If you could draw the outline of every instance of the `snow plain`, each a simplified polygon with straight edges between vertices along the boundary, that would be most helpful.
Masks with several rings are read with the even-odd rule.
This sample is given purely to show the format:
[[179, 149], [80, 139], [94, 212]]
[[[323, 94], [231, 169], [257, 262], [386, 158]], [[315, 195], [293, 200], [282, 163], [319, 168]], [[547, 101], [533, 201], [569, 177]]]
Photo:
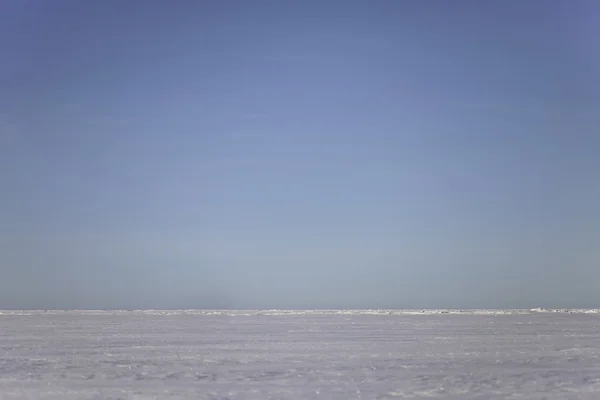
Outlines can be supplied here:
[[277, 311], [0, 311], [0, 400], [25, 399], [332, 399], [386, 399], [409, 398], [472, 399], [600, 399], [600, 312], [596, 310], [449, 310]]

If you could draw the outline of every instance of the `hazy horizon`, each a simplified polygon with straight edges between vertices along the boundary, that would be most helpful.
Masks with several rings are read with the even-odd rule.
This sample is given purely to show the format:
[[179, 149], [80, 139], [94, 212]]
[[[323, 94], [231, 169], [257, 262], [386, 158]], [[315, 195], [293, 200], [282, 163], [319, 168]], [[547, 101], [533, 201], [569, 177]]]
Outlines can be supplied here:
[[429, 313], [426, 315], [446, 314], [450, 313], [456, 315], [509, 315], [513, 312], [532, 314], [537, 313], [563, 314], [567, 313], [584, 314], [600, 314], [600, 308], [588, 307], [525, 307], [503, 308], [479, 308], [473, 307], [455, 308], [451, 307], [407, 308], [326, 308], [321, 308], [78, 308], [10, 308], [0, 309], [0, 312], [67, 312], [122, 312], [142, 312], [146, 313], [157, 312], [209, 313], [214, 312], [225, 313], [225, 315], [247, 312], [256, 312], [262, 315], [282, 315], [279, 313], [289, 313], [289, 315], [304, 315], [296, 313], [313, 312], [317, 315], [340, 315], [355, 312], [359, 315], [387, 315], [388, 311], [392, 315], [417, 315], [421, 313]]
[[244, 309], [385, 308], [600, 308], [600, 251], [600, 2], [584, 0], [542, 3], [523, 1], [333, 1], [178, 2], [177, 7], [165, 1], [5, 1], [0, 4], [0, 121], [0, 309], [150, 309], [227, 308]]

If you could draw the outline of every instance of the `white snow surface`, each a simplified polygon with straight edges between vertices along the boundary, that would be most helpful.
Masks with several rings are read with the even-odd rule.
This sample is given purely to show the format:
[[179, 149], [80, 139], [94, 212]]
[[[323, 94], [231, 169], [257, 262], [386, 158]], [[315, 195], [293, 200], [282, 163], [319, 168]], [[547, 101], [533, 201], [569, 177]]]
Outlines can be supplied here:
[[533, 309], [527, 310], [256, 310], [233, 311], [213, 310], [85, 311], [0, 311], [0, 400], [19, 399], [310, 399], [393, 399], [408, 398], [473, 399], [600, 399], [600, 310], [555, 310]]

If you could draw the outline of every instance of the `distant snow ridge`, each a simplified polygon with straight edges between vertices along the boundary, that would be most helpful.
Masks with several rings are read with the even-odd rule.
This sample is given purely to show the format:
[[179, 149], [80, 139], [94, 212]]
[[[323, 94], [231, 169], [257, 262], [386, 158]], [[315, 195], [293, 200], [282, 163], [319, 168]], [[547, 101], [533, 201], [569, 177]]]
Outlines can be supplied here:
[[600, 313], [600, 309], [549, 309], [541, 308], [537, 307], [539, 308], [534, 308], [529, 311], [532, 313], [561, 313], [590, 314], [596, 314]]
[[372, 315], [376, 316], [403, 315], [436, 315], [440, 314], [457, 315], [523, 315], [544, 313], [573, 314], [600, 314], [600, 309], [555, 309], [534, 308], [530, 309], [455, 309], [410, 309], [406, 310], [396, 309], [334, 309], [312, 310], [281, 310], [277, 309], [263, 310], [205, 310], [199, 309], [177, 310], [0, 310], [0, 315], [18, 316], [41, 315], [58, 315], [67, 313], [89, 315], [187, 315], [210, 316], [286, 316], [345, 315]]

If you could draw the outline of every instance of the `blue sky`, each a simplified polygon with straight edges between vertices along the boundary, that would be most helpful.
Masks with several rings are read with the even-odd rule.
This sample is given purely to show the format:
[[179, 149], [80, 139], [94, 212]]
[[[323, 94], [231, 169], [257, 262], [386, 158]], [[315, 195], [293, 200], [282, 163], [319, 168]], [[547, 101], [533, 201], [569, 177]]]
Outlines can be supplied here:
[[597, 284], [600, 280], [600, 44], [600, 4], [594, 1], [550, 2], [516, 1], [221, 1], [6, 1], [0, 4], [0, 248], [0, 308], [122, 308], [531, 307], [600, 307]]

